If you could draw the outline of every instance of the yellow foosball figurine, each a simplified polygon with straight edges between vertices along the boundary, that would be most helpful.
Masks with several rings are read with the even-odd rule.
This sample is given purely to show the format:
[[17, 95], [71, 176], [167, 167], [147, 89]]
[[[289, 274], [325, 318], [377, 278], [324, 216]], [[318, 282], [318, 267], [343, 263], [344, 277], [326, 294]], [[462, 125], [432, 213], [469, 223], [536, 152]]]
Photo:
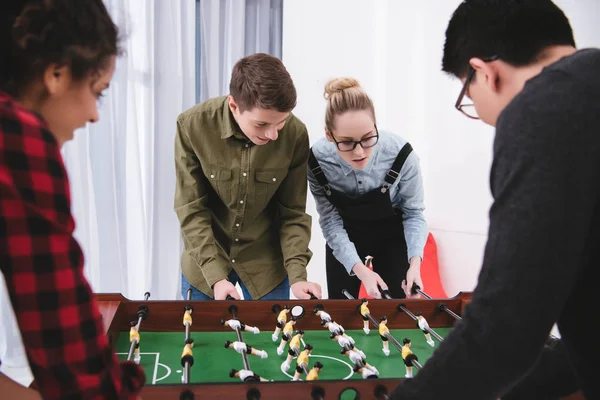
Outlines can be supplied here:
[[284, 307], [279, 313], [276, 320], [276, 327], [272, 335], [272, 341], [275, 342], [279, 339], [279, 334], [287, 322], [287, 317], [290, 312], [290, 307], [286, 305]]
[[369, 320], [368, 316], [370, 312], [368, 308], [368, 300], [366, 299], [362, 299], [362, 303], [360, 307], [360, 311], [363, 321], [363, 331], [368, 335], [370, 331], [369, 326]]
[[321, 371], [324, 365], [320, 362], [315, 362], [312, 369], [309, 372], [306, 378], [307, 381], [318, 380], [320, 376], [318, 376]]
[[288, 322], [286, 324], [282, 330], [282, 338], [280, 343], [277, 349], [277, 353], [278, 355], [282, 355], [283, 354], [286, 343], [291, 340], [293, 335], [294, 329], [294, 325], [296, 324], [296, 320], [293, 318]]
[[412, 363], [413, 359], [418, 361], [418, 358], [413, 353], [411, 349], [410, 350], [411, 344], [411, 340], [407, 338], [403, 339], [402, 352], [402, 356], [406, 369], [406, 373], [405, 378], [413, 378], [412, 369], [413, 365]]
[[192, 314], [192, 309], [190, 305], [185, 306], [185, 310], [183, 318], [183, 325], [186, 326], [191, 326], [192, 324], [192, 319], [191, 312]]
[[295, 381], [299, 380], [302, 373], [308, 368], [309, 356], [312, 352], [313, 348], [311, 344], [306, 344], [305, 348], [299, 355], [296, 361], [297, 367], [296, 365], [296, 370], [294, 376], [292, 380]]
[[387, 317], [383, 315], [380, 319], [379, 328], [379, 332], [382, 342], [383, 346], [382, 350], [385, 355], [389, 356], [390, 352], [389, 347], [389, 340], [387, 336], [389, 333], [389, 329], [387, 326]]
[[282, 363], [282, 368], [286, 371], [290, 369], [293, 358], [299, 356], [300, 352], [300, 348], [302, 339], [304, 335], [304, 331], [299, 329], [291, 340], [290, 339], [288, 353], [286, 360]]
[[181, 363], [182, 367], [185, 367], [186, 362], [189, 363], [190, 367], [194, 365], [194, 359], [192, 349], [194, 343], [193, 339], [189, 338], [190, 339], [186, 339], [184, 347], [182, 352], [181, 359]]
[[130, 336], [130, 343], [135, 341], [134, 359], [135, 364], [139, 364], [141, 360], [140, 349], [140, 334], [137, 327], [137, 321], [131, 321]]

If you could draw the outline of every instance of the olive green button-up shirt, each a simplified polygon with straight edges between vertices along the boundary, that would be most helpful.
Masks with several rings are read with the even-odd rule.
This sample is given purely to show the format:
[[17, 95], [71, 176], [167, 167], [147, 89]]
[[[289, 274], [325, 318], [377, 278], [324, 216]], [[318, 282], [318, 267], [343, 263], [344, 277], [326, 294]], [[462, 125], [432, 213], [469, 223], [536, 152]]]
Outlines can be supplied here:
[[307, 280], [306, 267], [313, 254], [309, 249], [311, 218], [305, 211], [307, 191], [307, 163], [309, 151], [309, 140], [306, 126], [292, 114], [279, 132], [278, 139], [262, 146], [254, 145], [244, 136], [232, 115], [227, 102], [227, 96], [207, 100], [178, 115], [175, 145], [176, 188], [174, 207], [179, 220], [185, 247], [181, 264], [183, 273], [191, 284], [207, 295], [214, 296], [212, 288], [216, 282], [226, 278], [234, 268], [253, 298], [257, 299], [267, 294], [289, 276], [290, 284]]

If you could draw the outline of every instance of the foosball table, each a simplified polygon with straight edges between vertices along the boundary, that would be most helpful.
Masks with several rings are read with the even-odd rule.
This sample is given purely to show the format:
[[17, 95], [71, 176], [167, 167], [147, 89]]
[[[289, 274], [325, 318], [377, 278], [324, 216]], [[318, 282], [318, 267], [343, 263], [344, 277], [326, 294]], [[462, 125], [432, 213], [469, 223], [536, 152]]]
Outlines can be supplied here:
[[108, 338], [120, 359], [136, 361], [146, 372], [146, 384], [141, 394], [143, 400], [245, 399], [249, 400], [338, 399], [387, 399], [388, 395], [401, 381], [415, 375], [461, 316], [471, 297], [471, 293], [461, 293], [450, 299], [398, 299], [358, 300], [347, 294], [348, 300], [235, 301], [152, 301], [147, 292], [143, 301], [131, 301], [119, 294], [96, 294]]
[[147, 380], [141, 395], [144, 400], [183, 399], [187, 400], [217, 398], [258, 400], [278, 399], [356, 399], [386, 399], [388, 393], [404, 379], [416, 373], [460, 317], [471, 293], [461, 293], [454, 298], [439, 300], [432, 299], [324, 300], [252, 301], [152, 301], [146, 293], [145, 300], [131, 301], [119, 294], [96, 294], [110, 343], [121, 360], [133, 360], [143, 366]]

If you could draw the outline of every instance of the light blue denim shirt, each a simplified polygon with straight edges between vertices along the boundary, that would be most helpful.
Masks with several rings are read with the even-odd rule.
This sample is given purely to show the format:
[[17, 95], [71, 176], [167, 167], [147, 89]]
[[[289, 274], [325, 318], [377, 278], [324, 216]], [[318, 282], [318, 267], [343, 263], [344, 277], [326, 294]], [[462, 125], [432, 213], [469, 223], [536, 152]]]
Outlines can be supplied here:
[[[328, 181], [331, 188], [353, 197], [357, 197], [382, 186], [386, 175], [406, 141], [394, 134], [379, 129], [380, 138], [367, 165], [364, 170], [356, 170], [340, 157], [335, 144], [323, 138], [315, 143], [312, 149]], [[414, 255], [422, 258], [428, 232], [428, 227], [423, 214], [424, 208], [424, 191], [418, 156], [413, 149], [400, 172], [399, 176], [389, 191], [393, 207], [402, 210], [406, 243], [409, 261]], [[350, 240], [343, 226], [343, 221], [337, 210], [326, 197], [324, 191], [315, 178], [309, 167], [308, 172], [309, 187], [315, 199], [320, 225], [327, 244], [332, 248], [334, 256], [346, 269], [350, 275], [355, 275], [351, 270], [356, 263], [361, 261], [355, 246]]]

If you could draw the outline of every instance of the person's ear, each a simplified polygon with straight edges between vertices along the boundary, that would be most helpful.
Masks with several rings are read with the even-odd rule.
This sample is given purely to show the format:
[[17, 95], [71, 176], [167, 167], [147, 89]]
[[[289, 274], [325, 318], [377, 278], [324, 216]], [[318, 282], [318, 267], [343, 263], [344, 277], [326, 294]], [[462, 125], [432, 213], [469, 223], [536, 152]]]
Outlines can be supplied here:
[[233, 114], [236, 115], [238, 114], [239, 110], [239, 106], [232, 95], [229, 95], [228, 97], [228, 101], [229, 107]]
[[71, 81], [70, 72], [68, 66], [59, 66], [56, 64], [50, 64], [45, 70], [43, 75], [43, 79], [44, 85], [47, 91], [51, 95], [57, 95], [63, 93], [68, 90]]
[[333, 142], [333, 138], [330, 132], [329, 132], [327, 128], [325, 128], [325, 135], [328, 141]]
[[497, 93], [500, 89], [500, 72], [498, 63], [494, 61], [486, 62], [479, 58], [472, 58], [469, 62], [471, 66], [475, 69], [476, 73], [472, 83], [481, 84], [488, 88], [492, 92]]

